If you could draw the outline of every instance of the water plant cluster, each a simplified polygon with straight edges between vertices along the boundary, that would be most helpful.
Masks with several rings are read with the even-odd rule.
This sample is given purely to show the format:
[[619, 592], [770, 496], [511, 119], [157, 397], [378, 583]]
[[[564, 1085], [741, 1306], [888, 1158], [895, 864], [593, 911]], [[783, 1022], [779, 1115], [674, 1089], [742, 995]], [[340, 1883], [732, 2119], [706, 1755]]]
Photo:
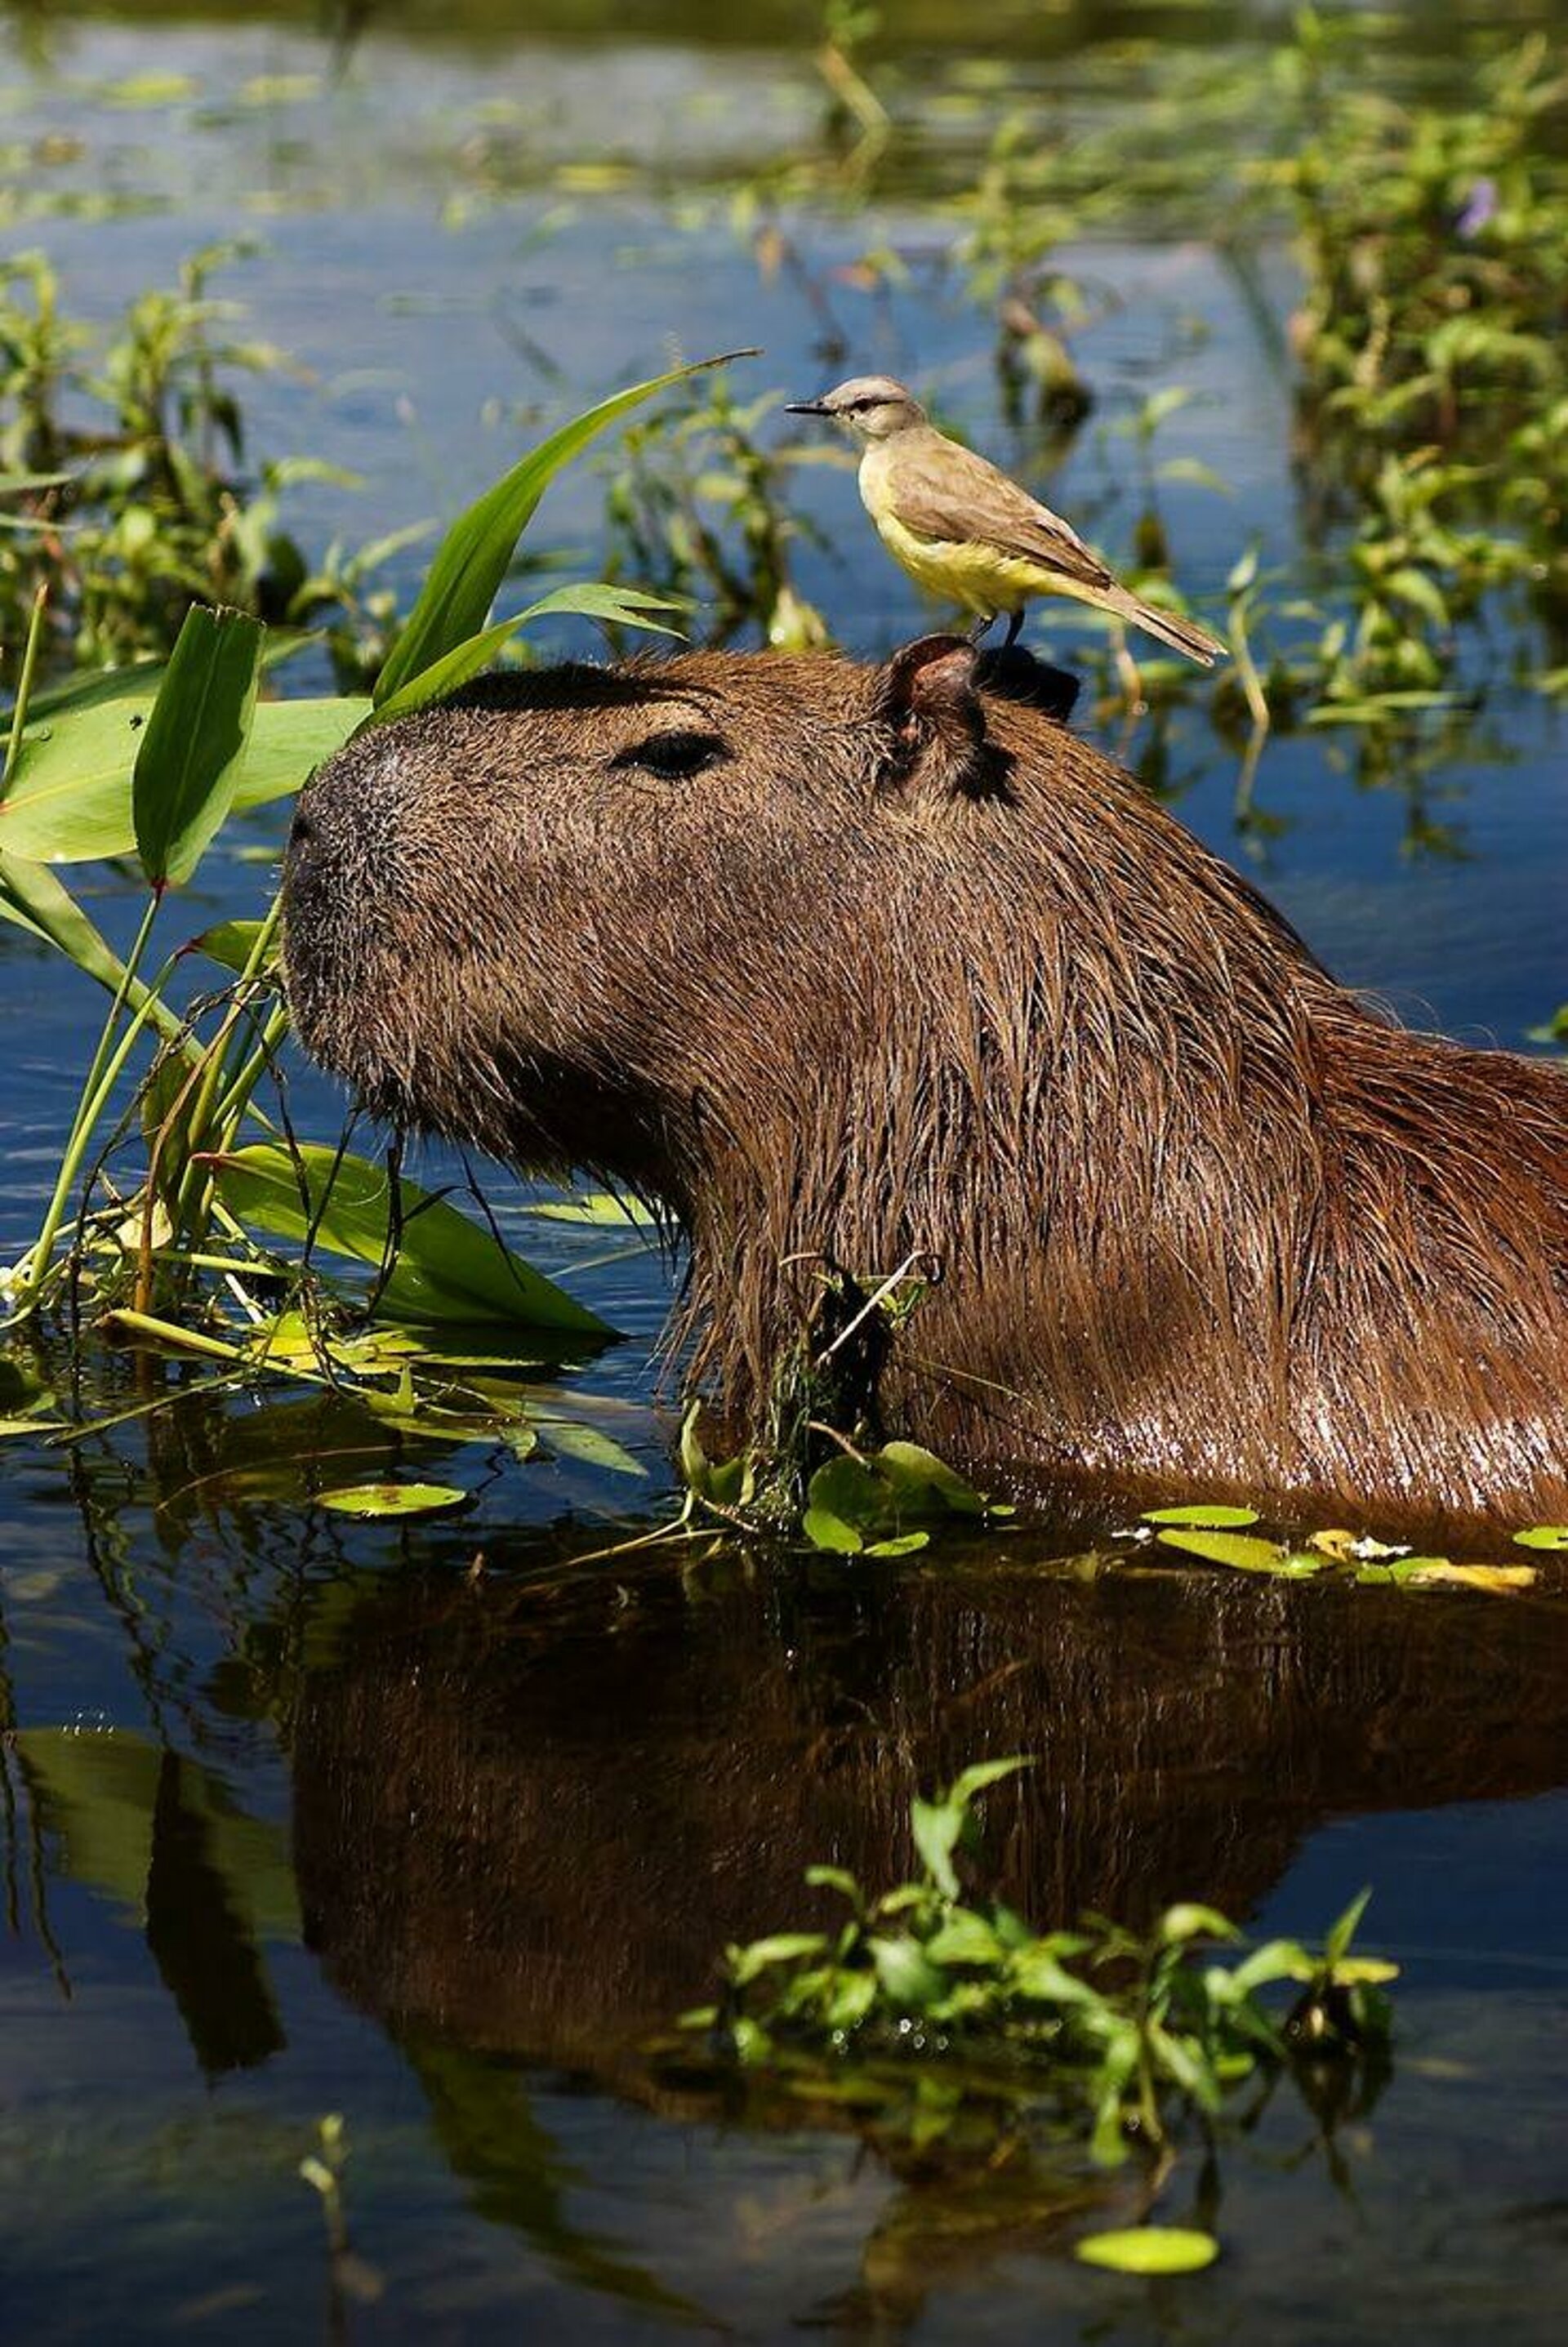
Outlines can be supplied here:
[[366, 683], [390, 650], [400, 620], [395, 597], [373, 576], [413, 535], [405, 531], [351, 552], [335, 541], [313, 562], [282, 518], [286, 495], [313, 482], [353, 487], [354, 477], [313, 456], [251, 460], [245, 407], [247, 387], [290, 366], [281, 349], [245, 332], [242, 306], [212, 288], [254, 249], [231, 241], [201, 248], [181, 264], [175, 285], [142, 292], [107, 329], [72, 314], [57, 271], [42, 251], [19, 254], [0, 267], [0, 643], [14, 651], [27, 642], [34, 611], [40, 615], [35, 651], [39, 673], [117, 667], [169, 651], [192, 600], [241, 610], [281, 627], [320, 626], [343, 687]]
[[[546, 614], [580, 614], [627, 628], [658, 627], [661, 599], [596, 581], [559, 587], [498, 623], [490, 615], [517, 546], [551, 478], [599, 433], [682, 376], [677, 369], [575, 416], [514, 466], [449, 529], [370, 695], [281, 701], [261, 698], [268, 631], [249, 613], [190, 603], [169, 659], [35, 694], [49, 598], [35, 597], [0, 784], [0, 915], [50, 945], [110, 997], [36, 1237], [4, 1277], [10, 1324], [86, 1307], [111, 1336], [200, 1358], [237, 1380], [269, 1374], [353, 1390], [386, 1422], [455, 1440], [505, 1434], [524, 1447], [532, 1440], [517, 1377], [546, 1338], [569, 1348], [609, 1331], [506, 1247], [496, 1230], [343, 1146], [301, 1143], [272, 1079], [289, 1020], [276, 970], [278, 903], [152, 957], [169, 908], [233, 814], [293, 790], [351, 733], [421, 709], [489, 665], [519, 631]], [[126, 956], [117, 954], [57, 867], [135, 852], [146, 887], [142, 917]], [[276, 1240], [356, 1260], [375, 1271], [372, 1319], [277, 1249]], [[457, 1348], [431, 1333], [454, 1322], [469, 1333]], [[475, 1348], [475, 1325], [497, 1330], [496, 1348]]]
[[[1003, 1901], [964, 1890], [958, 1861], [975, 1847], [975, 1802], [1029, 1762], [1010, 1757], [966, 1768], [942, 1793], [911, 1803], [910, 1827], [920, 1874], [877, 1895], [835, 1865], [810, 1867], [806, 1885], [841, 1904], [844, 1920], [825, 1929], [787, 1930], [724, 1952], [718, 2000], [684, 2014], [681, 2026], [774, 2108], [831, 2112], [886, 2149], [1001, 2165], [1029, 2144], [1076, 2145], [1101, 2168], [1143, 2164], [1143, 2215], [1168, 2187], [1183, 2143], [1197, 2139], [1211, 2157], [1224, 2130], [1245, 2127], [1281, 2078], [1289, 2078], [1327, 2131], [1345, 2114], [1369, 2109], [1388, 2073], [1393, 1963], [1352, 1952], [1368, 1893], [1355, 1900], [1315, 1948], [1286, 1938], [1246, 1948], [1230, 1921], [1201, 1903], [1176, 1904], [1139, 1931], [1094, 1914], [1072, 1927], [1038, 1932]], [[1141, 2270], [1162, 2254], [1197, 2266], [1214, 2254], [1211, 2239], [1187, 2256], [1117, 2233], [1117, 2250], [1099, 2260]]]

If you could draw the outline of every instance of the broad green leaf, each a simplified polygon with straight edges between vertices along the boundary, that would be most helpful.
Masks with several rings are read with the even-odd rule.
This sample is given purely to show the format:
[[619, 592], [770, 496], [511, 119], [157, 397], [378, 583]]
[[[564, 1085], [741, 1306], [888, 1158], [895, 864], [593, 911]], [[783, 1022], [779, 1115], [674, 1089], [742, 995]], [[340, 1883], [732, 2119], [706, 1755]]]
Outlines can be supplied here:
[[867, 1943], [883, 1991], [897, 2007], [911, 2012], [926, 2011], [947, 1993], [948, 1983], [944, 1974], [927, 1958], [917, 1942], [905, 1934], [896, 1937], [874, 1936]]
[[730, 1951], [728, 1969], [732, 1982], [738, 1986], [747, 1985], [765, 1970], [780, 1964], [790, 1964], [824, 1952], [828, 1943], [825, 1935], [819, 1932], [787, 1932], [772, 1935]]
[[1568, 1525], [1538, 1525], [1517, 1532], [1512, 1536], [1514, 1542], [1531, 1549], [1553, 1552], [1568, 1551]]
[[964, 1806], [951, 1799], [932, 1804], [916, 1797], [910, 1803], [911, 1829], [917, 1850], [929, 1875], [948, 1900], [958, 1897], [958, 1886], [950, 1858], [963, 1828], [965, 1814]]
[[1031, 1999], [1061, 2005], [1085, 2005], [1100, 2003], [1097, 1993], [1087, 1983], [1066, 1970], [1057, 1956], [1043, 1943], [1037, 1943], [1013, 1954], [1011, 1977], [1019, 1993]]
[[1321, 1569], [1320, 1558], [1294, 1555], [1277, 1542], [1240, 1532], [1188, 1531], [1166, 1527], [1157, 1533], [1163, 1544], [1234, 1569], [1290, 1578], [1305, 1578]]
[[1311, 1958], [1298, 1942], [1281, 1939], [1266, 1942], [1252, 1952], [1229, 1973], [1216, 1966], [1204, 1973], [1206, 1983], [1222, 1984], [1224, 1993], [1234, 1998], [1248, 1994], [1256, 1988], [1284, 1978], [1304, 1984], [1314, 1977], [1316, 1967]]
[[918, 1552], [930, 1544], [930, 1533], [924, 1530], [916, 1530], [875, 1541], [866, 1546], [865, 1554], [878, 1558], [897, 1557]]
[[468, 1495], [459, 1487], [436, 1483], [388, 1481], [342, 1487], [315, 1494], [315, 1503], [334, 1512], [359, 1518], [373, 1519], [400, 1517], [442, 1512], [462, 1503]]
[[1250, 1508], [1216, 1503], [1195, 1503], [1144, 1512], [1140, 1521], [1155, 1525], [1167, 1525], [1199, 1530], [1241, 1529], [1258, 1522], [1257, 1512]]
[[156, 890], [188, 881], [232, 804], [238, 765], [248, 740], [255, 702], [262, 624], [246, 614], [193, 605], [188, 612], [138, 744], [132, 776], [132, 809], [138, 850], [149, 884]]
[[995, 1965], [1005, 1952], [994, 1931], [984, 1917], [969, 1910], [958, 1910], [949, 1916], [925, 1944], [927, 1959], [940, 1965], [963, 1964]]
[[[143, 666], [99, 681], [92, 692], [37, 715], [27, 728], [10, 790], [0, 808], [0, 849], [43, 862], [74, 862], [123, 855], [136, 846], [131, 775], [161, 671]], [[344, 743], [370, 705], [361, 698], [333, 698], [258, 702], [250, 736], [234, 780], [232, 806], [239, 811], [276, 799], [300, 787], [314, 766]]]
[[532, 620], [551, 614], [591, 617], [608, 623], [674, 636], [679, 631], [660, 624], [647, 614], [678, 608], [667, 600], [600, 581], [556, 589], [519, 613], [469, 638], [415, 675], [396, 692], [378, 702], [364, 721], [367, 725], [392, 723], [452, 693], [487, 670], [505, 645]]
[[378, 680], [374, 697], [378, 711], [432, 666], [485, 629], [490, 610], [512, 560], [516, 545], [553, 477], [597, 436], [643, 402], [695, 374], [750, 353], [737, 352], [680, 367], [620, 392], [564, 425], [524, 457], [454, 522], [436, 549], [415, 608]]
[[[400, 1184], [402, 1238], [396, 1266], [382, 1295], [382, 1307], [393, 1317], [417, 1321], [513, 1322], [583, 1336], [611, 1335], [605, 1324], [445, 1200], [404, 1179]], [[211, 1162], [217, 1194], [235, 1217], [286, 1239], [303, 1241], [313, 1219], [319, 1245], [378, 1267], [385, 1251], [390, 1193], [385, 1168], [345, 1153], [333, 1179], [336, 1152], [321, 1144], [305, 1145], [296, 1161], [281, 1144], [260, 1144]], [[301, 1193], [301, 1174], [310, 1203], [309, 1215]]]
[[1102, 2232], [1081, 2239], [1074, 2246], [1074, 2255], [1081, 2262], [1122, 2273], [1143, 2276], [1183, 2274], [1199, 2271], [1212, 2264], [1219, 2254], [1219, 2244], [1212, 2235], [1193, 2229], [1147, 2226]]
[[831, 1511], [815, 1503], [807, 1506], [802, 1519], [802, 1531], [814, 1547], [829, 1553], [859, 1554], [865, 1547], [864, 1536], [856, 1528]]
[[897, 1486], [900, 1498], [935, 1498], [954, 1512], [976, 1516], [985, 1513], [985, 1502], [979, 1492], [934, 1453], [911, 1441], [895, 1440], [885, 1443], [876, 1456], [876, 1467]]
[[[258, 919], [234, 919], [215, 925], [192, 939], [192, 946], [226, 969], [239, 975], [247, 969], [264, 923]], [[276, 969], [279, 957], [279, 943], [275, 935], [261, 965], [265, 971]]]

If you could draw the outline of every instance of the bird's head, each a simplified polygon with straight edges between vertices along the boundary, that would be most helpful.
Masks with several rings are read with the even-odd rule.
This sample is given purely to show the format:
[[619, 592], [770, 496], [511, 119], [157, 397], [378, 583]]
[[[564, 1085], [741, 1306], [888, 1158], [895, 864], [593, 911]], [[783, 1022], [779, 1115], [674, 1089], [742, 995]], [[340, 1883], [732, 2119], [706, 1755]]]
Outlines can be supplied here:
[[849, 379], [815, 401], [790, 405], [787, 413], [825, 415], [838, 423], [856, 438], [868, 443], [886, 440], [926, 421], [925, 410], [904, 386], [886, 375]]

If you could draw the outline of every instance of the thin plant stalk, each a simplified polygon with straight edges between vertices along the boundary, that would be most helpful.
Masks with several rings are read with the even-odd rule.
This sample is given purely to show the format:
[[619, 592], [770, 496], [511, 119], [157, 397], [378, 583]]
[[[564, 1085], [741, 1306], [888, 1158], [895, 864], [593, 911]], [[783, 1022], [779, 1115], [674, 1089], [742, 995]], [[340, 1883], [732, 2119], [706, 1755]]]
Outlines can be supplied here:
[[40, 1233], [26, 1259], [26, 1270], [19, 1284], [20, 1317], [36, 1307], [52, 1259], [54, 1246], [92, 1133], [104, 1112], [143, 1028], [149, 1022], [160, 989], [175, 965], [172, 956], [131, 1016], [117, 1048], [108, 1050], [113, 1029], [157, 908], [157, 897], [151, 899], [120, 989], [117, 994], [89, 1078], [83, 1092]]
[[261, 924], [239, 980], [235, 1000], [210, 1052], [188, 1125], [194, 1148], [182, 1177], [176, 1214], [177, 1225], [200, 1245], [210, 1212], [204, 1193], [210, 1193], [211, 1176], [209, 1166], [197, 1162], [195, 1151], [200, 1148], [212, 1118], [225, 1069], [228, 1040], [238, 1026], [246, 990], [253, 984], [278, 928], [282, 908], [281, 896], [274, 897]]
[[43, 632], [49, 582], [42, 581], [35, 593], [15, 696], [0, 786], [0, 796], [9, 790], [20, 756]]

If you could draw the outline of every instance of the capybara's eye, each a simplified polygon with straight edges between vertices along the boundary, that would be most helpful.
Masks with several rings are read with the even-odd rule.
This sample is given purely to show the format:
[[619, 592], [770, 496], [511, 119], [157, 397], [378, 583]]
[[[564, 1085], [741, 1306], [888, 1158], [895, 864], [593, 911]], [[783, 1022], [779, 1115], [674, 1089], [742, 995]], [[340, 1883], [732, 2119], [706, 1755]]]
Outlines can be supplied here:
[[694, 730], [682, 729], [660, 733], [620, 752], [611, 763], [614, 769], [638, 768], [669, 780], [694, 776], [729, 754], [729, 745], [721, 736]]

